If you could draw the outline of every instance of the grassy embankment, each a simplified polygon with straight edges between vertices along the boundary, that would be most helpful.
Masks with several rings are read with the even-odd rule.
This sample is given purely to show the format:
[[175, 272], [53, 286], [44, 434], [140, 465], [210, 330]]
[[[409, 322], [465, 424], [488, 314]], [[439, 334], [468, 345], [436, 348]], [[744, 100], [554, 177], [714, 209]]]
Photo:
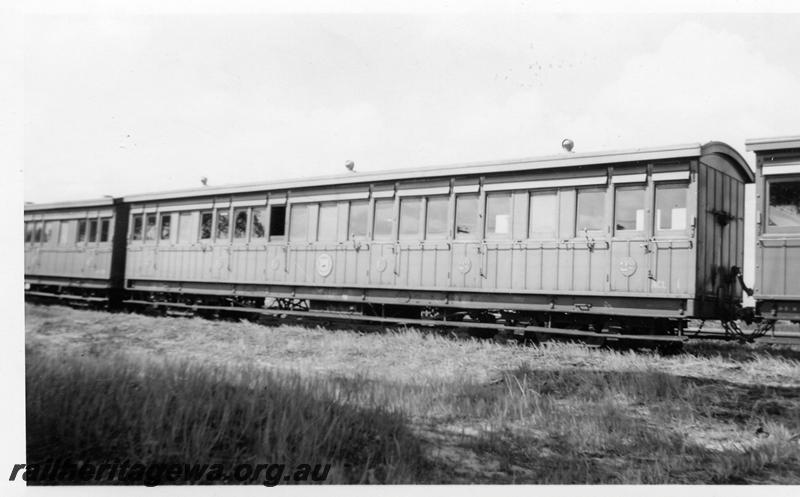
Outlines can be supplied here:
[[88, 461], [127, 459], [145, 462], [332, 463], [329, 482], [644, 483], [800, 483], [800, 350], [786, 347], [728, 344], [695, 344], [678, 356], [599, 350], [571, 343], [524, 347], [481, 341], [454, 340], [416, 332], [369, 334], [290, 327], [266, 328], [255, 324], [103, 313], [27, 305], [26, 309], [28, 436], [29, 460], [49, 457]]

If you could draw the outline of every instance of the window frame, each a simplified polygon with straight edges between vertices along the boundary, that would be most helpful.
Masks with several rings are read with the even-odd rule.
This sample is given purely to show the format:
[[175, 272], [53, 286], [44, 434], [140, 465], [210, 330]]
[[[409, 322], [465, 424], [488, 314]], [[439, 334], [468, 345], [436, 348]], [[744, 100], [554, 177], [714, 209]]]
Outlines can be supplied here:
[[[252, 208], [248, 207], [233, 207], [232, 215], [231, 230], [231, 236], [234, 243], [249, 243], [250, 237], [250, 215]], [[244, 235], [240, 237], [236, 237], [238, 215], [243, 212], [245, 215]]]
[[34, 236], [34, 228], [35, 221], [24, 221], [25, 230], [24, 235], [25, 244], [30, 246], [33, 242]]
[[[41, 245], [44, 246], [48, 246], [48, 247], [57, 245], [58, 238], [58, 234], [59, 220], [43, 220], [42, 227], [42, 238]], [[52, 233], [48, 237], [48, 226], [52, 228]], [[55, 236], [52, 236], [54, 232]]]
[[[581, 238], [588, 234], [591, 237], [605, 236], [609, 233], [608, 214], [606, 207], [609, 188], [607, 185], [603, 186], [593, 186], [589, 187], [575, 188], [574, 219], [573, 218], [574, 228], [574, 238]], [[582, 192], [589, 193], [603, 193], [603, 202], [601, 202], [603, 210], [602, 223], [604, 224], [598, 229], [589, 229], [585, 231], [579, 227], [578, 221], [579, 217], [579, 205], [580, 195]]]
[[[99, 217], [98, 243], [108, 243], [113, 241], [112, 221], [112, 217]], [[105, 232], [106, 236], [105, 241], [103, 238], [104, 229], [102, 227], [106, 226]], [[59, 230], [62, 228], [59, 226]]]
[[[231, 206], [226, 207], [214, 207], [213, 239], [213, 243], [230, 243], [232, 235], [231, 224]], [[219, 236], [220, 220], [220, 214], [227, 214], [227, 226], [226, 228], [227, 232], [224, 238]]]
[[[269, 237], [269, 225], [265, 226], [265, 220], [267, 220], [269, 216], [268, 208], [265, 204], [260, 206], [252, 207], [250, 209], [248, 223], [248, 239], [249, 243], [261, 242], [266, 243]], [[255, 234], [255, 225], [256, 213], [257, 211], [261, 213], [259, 220], [261, 225], [262, 235], [257, 237]]]
[[[86, 244], [88, 239], [88, 218], [78, 218], [77, 221], [75, 240], [76, 245]], [[83, 230], [80, 230], [82, 226]]]
[[[481, 231], [481, 211], [480, 207], [481, 201], [481, 194], [476, 192], [477, 193], [458, 193], [454, 194], [453, 231], [453, 239], [456, 241], [473, 242], [482, 240]], [[475, 205], [475, 213], [473, 231], [469, 233], [459, 233], [458, 226], [459, 200], [466, 198], [474, 199]]]
[[[76, 219], [61, 219], [59, 226], [59, 235], [58, 246], [66, 246], [70, 245], [74, 241], [70, 235], [71, 231], [77, 228]], [[66, 225], [68, 228], [64, 229]], [[76, 228], [72, 228], [73, 225]]]
[[[157, 235], [158, 233], [157, 242], [159, 244], [167, 242], [172, 242], [173, 238], [173, 212], [158, 212], [158, 218]], [[169, 218], [169, 234], [165, 239], [163, 236], [163, 224], [165, 218]]]
[[[158, 239], [158, 212], [149, 212], [144, 214], [143, 237], [144, 243], [157, 243]], [[148, 233], [149, 220], [152, 218], [154, 221], [152, 225], [153, 229], [153, 236], [149, 238]]]
[[[501, 191], [486, 192], [484, 200], [484, 210], [483, 239], [493, 241], [505, 241], [512, 240], [513, 236], [514, 222], [513, 218], [514, 210], [513, 194], [512, 191], [501, 190]], [[502, 196], [508, 198], [508, 231], [505, 233], [492, 233], [490, 237], [489, 228], [489, 203], [491, 198], [496, 198]]]
[[[424, 222], [424, 240], [429, 241], [445, 241], [450, 239], [450, 234], [452, 222], [452, 215], [450, 211], [451, 195], [432, 195], [425, 197]], [[429, 231], [430, 225], [430, 206], [431, 200], [444, 201], [444, 228], [442, 233], [436, 233], [436, 236], [432, 237]]]
[[[560, 197], [558, 189], [548, 188], [528, 190], [528, 200], [527, 213], [528, 217], [527, 230], [527, 236], [529, 240], [535, 240], [539, 241], [546, 240], [558, 240], [560, 226]], [[554, 210], [553, 214], [554, 220], [552, 236], [545, 236], [538, 234], [534, 234], [533, 225], [534, 216], [532, 211], [533, 205], [533, 196], [553, 196], [554, 202]]]
[[770, 235], [791, 235], [800, 234], [800, 226], [785, 227], [769, 226], [770, 200], [770, 191], [773, 184], [778, 183], [800, 183], [800, 174], [788, 174], [786, 175], [764, 177], [764, 202], [763, 207], [762, 233]]
[[[307, 243], [310, 241], [309, 236], [309, 224], [311, 215], [310, 203], [292, 203], [289, 212], [288, 230], [285, 228], [285, 235], [290, 243]], [[296, 234], [294, 233], [296, 222], [295, 215], [302, 210], [305, 217], [301, 232]]]
[[[132, 243], [143, 243], [144, 239], [144, 213], [131, 213], [130, 230], [129, 241]], [[140, 237], [136, 238], [136, 222], [138, 218], [140, 221], [140, 227], [139, 236]], [[75, 240], [77, 241], [78, 226], [76, 226], [76, 235]]]
[[[180, 245], [194, 245], [199, 239], [199, 231], [197, 232], [192, 231], [194, 226], [199, 229], [199, 221], [195, 224], [194, 216], [197, 214], [199, 220], [201, 211], [195, 210], [177, 212], [177, 224], [176, 222], [177, 234], [175, 237], [175, 244]], [[183, 236], [184, 228], [184, 223], [181, 219], [188, 219], [185, 223], [185, 227], [188, 229], [189, 233], [186, 237]]]
[[[326, 243], [336, 242], [339, 241], [339, 231], [338, 227], [339, 215], [339, 204], [336, 202], [322, 202], [318, 204], [317, 211], [316, 227], [314, 240], [319, 242]], [[333, 238], [322, 239], [320, 236], [321, 232], [321, 227], [323, 224], [323, 217], [322, 213], [324, 209], [327, 213], [329, 209], [332, 209], [333, 215]]]
[[[204, 209], [199, 211], [198, 220], [198, 227], [196, 239], [198, 243], [213, 243], [215, 231], [215, 217], [216, 209]], [[210, 224], [208, 229], [209, 237], [203, 237], [203, 225], [204, 215], [210, 215]]]
[[[267, 228], [267, 240], [270, 242], [288, 241], [288, 220], [289, 210], [287, 204], [283, 203], [280, 204], [271, 204], [267, 206], [268, 210], [268, 218], [269, 222]], [[281, 219], [282, 234], [272, 234], [275, 219]], [[283, 216], [275, 216], [275, 211], [282, 209]]]
[[98, 243], [99, 233], [99, 217], [88, 217], [87, 220], [87, 233], [86, 240], [87, 244], [94, 244]]
[[[652, 231], [655, 237], [671, 237], [685, 235], [689, 235], [691, 228], [691, 218], [689, 210], [689, 200], [691, 185], [690, 180], [671, 180], [669, 181], [657, 181], [653, 183], [652, 204]], [[685, 194], [685, 208], [686, 213], [685, 228], [681, 229], [659, 229], [657, 221], [658, 205], [658, 193], [659, 187], [668, 187], [683, 186]]]
[[34, 245], [42, 245], [44, 238], [44, 220], [40, 219], [35, 222], [34, 229]]
[[[393, 197], [387, 197], [383, 198], [374, 198], [372, 210], [372, 221], [371, 232], [372, 240], [378, 242], [390, 242], [395, 240], [396, 236], [396, 226], [398, 223], [394, 216], [395, 211], [396, 199]], [[379, 218], [377, 209], [379, 204], [388, 206], [391, 213], [391, 220], [389, 224], [389, 233], [376, 236], [377, 231], [376, 229]]]
[[[618, 185], [614, 185], [614, 189], [612, 206], [611, 233], [614, 238], [622, 239], [639, 238], [646, 238], [648, 233], [648, 187], [646, 183], [626, 183]], [[639, 189], [642, 193], [643, 201], [641, 205], [643, 212], [643, 222], [641, 230], [631, 229], [617, 229], [617, 206], [618, 208], [617, 196], [619, 191], [633, 191]], [[655, 197], [653, 197], [653, 202], [655, 202]]]
[[[417, 240], [418, 241], [423, 239], [424, 227], [425, 222], [424, 215], [424, 197], [418, 196], [405, 196], [400, 198], [400, 202], [398, 214], [398, 220], [397, 239], [404, 242]], [[404, 234], [402, 230], [403, 228], [403, 204], [416, 200], [418, 206], [417, 219], [416, 221], [417, 225], [416, 233]]]
[[[352, 240], [359, 241], [368, 240], [370, 236], [370, 200], [352, 200], [348, 202], [347, 231], [347, 240]], [[363, 234], [355, 235], [352, 229], [353, 225], [353, 211], [354, 206], [363, 207], [364, 215]]]

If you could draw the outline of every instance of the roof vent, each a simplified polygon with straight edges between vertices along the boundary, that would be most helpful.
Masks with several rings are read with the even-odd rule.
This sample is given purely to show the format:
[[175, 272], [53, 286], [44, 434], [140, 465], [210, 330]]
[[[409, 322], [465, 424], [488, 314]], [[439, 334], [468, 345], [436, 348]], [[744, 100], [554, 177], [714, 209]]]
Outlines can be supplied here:
[[354, 169], [354, 162], [351, 160], [347, 160], [345, 163], [345, 167], [351, 172], [355, 172]]
[[562, 141], [561, 145], [563, 149], [567, 152], [572, 152], [574, 146], [574, 142], [570, 139], [566, 138]]

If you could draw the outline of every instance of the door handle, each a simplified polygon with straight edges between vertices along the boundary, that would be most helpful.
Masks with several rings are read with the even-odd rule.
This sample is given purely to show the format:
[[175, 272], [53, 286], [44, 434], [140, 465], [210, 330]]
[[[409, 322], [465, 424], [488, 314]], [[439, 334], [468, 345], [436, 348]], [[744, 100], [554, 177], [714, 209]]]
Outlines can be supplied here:
[[398, 243], [393, 246], [393, 251], [395, 256], [395, 260], [394, 269], [393, 271], [395, 276], [399, 277], [400, 275], [400, 248], [399, 243]]
[[479, 273], [482, 278], [487, 278], [488, 260], [488, 247], [486, 244], [482, 244], [479, 250], [481, 254], [481, 265]]

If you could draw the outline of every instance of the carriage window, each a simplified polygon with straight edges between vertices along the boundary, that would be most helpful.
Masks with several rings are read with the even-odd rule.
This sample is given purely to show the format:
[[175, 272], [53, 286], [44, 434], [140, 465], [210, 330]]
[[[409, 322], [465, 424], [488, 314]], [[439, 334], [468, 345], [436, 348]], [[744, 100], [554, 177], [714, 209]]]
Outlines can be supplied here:
[[247, 234], [248, 217], [248, 213], [246, 209], [238, 209], [234, 211], [234, 233], [233, 235], [235, 239], [242, 239], [246, 238]]
[[285, 205], [271, 206], [270, 227], [269, 236], [285, 236], [286, 207]]
[[42, 223], [40, 222], [36, 222], [35, 224], [34, 222], [33, 239], [33, 243], [37, 243], [41, 242], [42, 236]]
[[603, 231], [605, 212], [605, 191], [589, 190], [578, 190], [577, 197], [576, 222], [576, 236], [580, 236], [585, 231]]
[[373, 239], [378, 240], [391, 240], [393, 232], [394, 210], [394, 199], [377, 199], [375, 202], [375, 210], [373, 232]]
[[460, 195], [456, 196], [456, 239], [476, 239], [479, 237], [478, 232], [478, 211], [479, 197], [476, 193], [475, 195]]
[[644, 231], [644, 225], [645, 215], [644, 211], [645, 205], [645, 188], [642, 186], [634, 187], [617, 187], [615, 194], [615, 210], [614, 219], [615, 232], [627, 230], [630, 231]]
[[161, 214], [161, 219], [160, 240], [169, 240], [171, 232], [171, 224], [172, 214]]
[[215, 238], [218, 240], [227, 240], [229, 237], [229, 208], [221, 208], [217, 209], [216, 230]]
[[486, 238], [509, 238], [511, 235], [511, 195], [508, 193], [489, 193], [486, 199]]
[[97, 242], [98, 220], [96, 219], [89, 219], [89, 229], [88, 242]]
[[[105, 218], [101, 220], [100, 235], [100, 242], [107, 242], [109, 239], [110, 223], [110, 219]], [[63, 223], [62, 226], [63, 229]]]
[[334, 241], [337, 239], [338, 227], [338, 204], [322, 204], [319, 209], [318, 224], [318, 241]]
[[369, 204], [366, 200], [359, 202], [351, 202], [350, 207], [350, 213], [348, 233], [350, 239], [362, 238], [367, 236], [368, 224], [368, 216]]
[[656, 230], [685, 230], [687, 227], [687, 199], [688, 185], [684, 184], [656, 184], [655, 191], [655, 200], [656, 214], [655, 218]]
[[41, 242], [42, 234], [42, 223], [37, 221], [34, 225], [33, 240], [34, 243], [38, 243]]
[[193, 222], [193, 214], [190, 212], [183, 212], [179, 214], [178, 225], [178, 243], [191, 243], [194, 237], [192, 220]]
[[212, 234], [213, 218], [213, 212], [202, 212], [201, 214], [200, 231], [199, 235], [201, 240], [210, 239]]
[[529, 215], [530, 225], [530, 230], [529, 234], [530, 238], [555, 238], [557, 229], [557, 196], [556, 192], [532, 192], [530, 199], [530, 211]]
[[295, 241], [307, 240], [308, 232], [308, 205], [292, 205], [290, 212], [290, 240]]
[[144, 237], [145, 241], [154, 240], [156, 239], [156, 229], [157, 219], [156, 214], [147, 214], [145, 224], [145, 233]]
[[32, 241], [33, 235], [33, 223], [29, 222], [25, 222], [25, 242], [27, 243]]
[[70, 240], [70, 232], [74, 222], [72, 221], [61, 221], [59, 229], [59, 245], [67, 245]]
[[265, 238], [264, 219], [265, 208], [254, 208], [252, 211], [251, 239], [261, 238]]
[[[84, 218], [78, 221], [78, 225], [77, 242], [85, 242], [86, 240], [87, 222]], [[37, 241], [39, 240], [34, 240]]]
[[[132, 240], [142, 240], [143, 220], [143, 215], [134, 215], [133, 217], [132, 236]], [[80, 234], [77, 239], [80, 240]], [[79, 223], [79, 229], [80, 227], [80, 221]]]
[[55, 244], [56, 240], [55, 241], [56, 230], [55, 232], [58, 222], [56, 221], [47, 221], [44, 225], [43, 238], [43, 242], [47, 244]]
[[400, 200], [400, 214], [399, 237], [401, 240], [410, 239], [418, 239], [421, 234], [420, 224], [421, 202], [421, 198], [404, 198]]
[[426, 225], [426, 239], [447, 239], [448, 219], [449, 197], [430, 197], [427, 202]]
[[773, 228], [777, 231], [787, 229], [790, 231], [797, 231], [800, 227], [800, 180], [786, 181], [779, 182], [771, 181], [768, 186], [769, 204], [767, 218], [767, 226]]

